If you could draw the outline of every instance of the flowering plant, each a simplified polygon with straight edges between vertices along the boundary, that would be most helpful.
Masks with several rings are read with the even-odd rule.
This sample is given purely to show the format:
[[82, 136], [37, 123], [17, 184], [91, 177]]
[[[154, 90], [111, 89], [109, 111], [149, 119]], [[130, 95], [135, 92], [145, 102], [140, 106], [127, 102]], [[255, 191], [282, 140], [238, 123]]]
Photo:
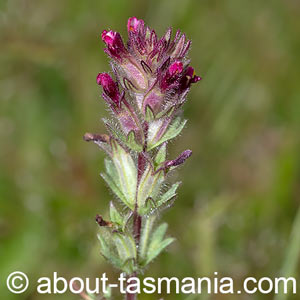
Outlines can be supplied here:
[[[105, 161], [106, 172], [101, 175], [115, 195], [118, 200], [110, 203], [110, 219], [106, 220], [100, 215], [96, 215], [96, 220], [100, 227], [99, 239], [101, 247], [101, 253], [113, 266], [126, 273], [128, 277], [137, 275], [172, 242], [173, 238], [165, 237], [167, 224], [156, 225], [156, 221], [160, 212], [174, 201], [179, 182], [167, 187], [166, 183], [169, 173], [183, 163], [192, 154], [192, 150], [185, 150], [176, 158], [172, 160], [167, 160], [167, 143], [180, 134], [186, 123], [181, 116], [181, 109], [186, 100], [191, 84], [198, 82], [201, 78], [195, 74], [186, 56], [191, 44], [179, 30], [175, 33], [175, 39], [171, 38], [172, 29], [168, 29], [164, 36], [158, 39], [155, 31], [144, 25], [144, 21], [133, 17], [128, 20], [128, 42], [126, 47], [118, 32], [103, 30], [102, 39], [106, 45], [105, 52], [111, 57], [111, 65], [115, 80], [107, 73], [100, 73], [97, 77], [97, 83], [103, 87], [103, 97], [112, 113], [112, 120], [103, 119], [110, 134], [85, 134], [84, 139], [95, 143], [107, 153], [108, 157]], [[128, 294], [126, 299], [134, 299], [135, 295]]]

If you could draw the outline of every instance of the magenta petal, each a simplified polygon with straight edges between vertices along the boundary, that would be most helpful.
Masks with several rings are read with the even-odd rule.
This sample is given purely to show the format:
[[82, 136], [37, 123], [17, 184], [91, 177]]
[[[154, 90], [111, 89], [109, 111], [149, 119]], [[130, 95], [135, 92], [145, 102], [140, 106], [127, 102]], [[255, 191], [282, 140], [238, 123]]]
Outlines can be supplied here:
[[116, 37], [116, 32], [103, 30], [103, 31], [101, 35], [103, 42], [108, 46], [112, 47], [115, 39]]
[[191, 79], [191, 83], [195, 83], [203, 79], [202, 78], [202, 77], [196, 75]]
[[178, 61], [174, 62], [169, 68], [168, 71], [170, 76], [174, 76], [175, 75], [182, 72], [183, 70], [183, 66], [182, 62]]
[[105, 93], [115, 104], [119, 105], [120, 97], [119, 91], [117, 85], [113, 80], [109, 74], [105, 73], [99, 73], [97, 77], [97, 83], [102, 86]]
[[113, 58], [121, 59], [121, 58], [126, 56], [127, 52], [122, 39], [119, 33], [117, 32], [104, 30], [101, 35], [102, 41], [106, 44], [107, 48], [105, 51], [107, 53]]
[[174, 87], [178, 86], [178, 80], [183, 70], [183, 63], [179, 61], [176, 61], [170, 65], [166, 72], [165, 76], [162, 78], [161, 83], [160, 85], [162, 90], [165, 90], [171, 88], [176, 88]]
[[138, 32], [138, 30], [143, 28], [144, 26], [144, 22], [143, 20], [139, 20], [135, 17], [132, 17], [128, 19], [127, 27], [128, 33], [131, 32]]

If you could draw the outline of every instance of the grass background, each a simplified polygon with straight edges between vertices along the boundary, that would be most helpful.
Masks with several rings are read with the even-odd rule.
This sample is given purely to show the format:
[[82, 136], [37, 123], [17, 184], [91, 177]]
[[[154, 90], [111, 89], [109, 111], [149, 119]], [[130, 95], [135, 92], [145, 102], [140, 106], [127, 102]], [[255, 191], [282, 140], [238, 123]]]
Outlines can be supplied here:
[[[169, 233], [178, 240], [151, 265], [146, 275], [157, 276], [200, 277], [213, 275], [216, 270], [220, 276], [230, 276], [235, 279], [237, 288], [246, 276], [260, 277], [286, 275], [299, 277], [300, 222], [295, 220], [299, 206], [300, 152], [299, 130], [300, 126], [300, 2], [296, 0], [247, 1], [243, 0], [170, 0], [134, 1], [122, 0], [100, 1], [0, 0], [0, 285], [1, 299], [79, 299], [75, 295], [41, 296], [36, 293], [34, 283], [24, 295], [11, 295], [5, 287], [5, 278], [10, 272], [21, 270], [27, 273], [32, 282], [42, 276], [49, 276], [55, 271], [67, 278], [77, 276], [94, 278], [105, 271], [112, 279], [118, 275], [100, 256], [96, 237], [97, 227], [93, 219], [96, 213], [106, 214], [111, 195], [98, 174], [103, 170], [104, 154], [95, 147], [82, 141], [84, 132], [103, 132], [104, 128], [99, 119], [107, 114], [95, 78], [98, 72], [109, 71], [109, 66], [99, 36], [104, 27], [116, 30], [126, 37], [126, 19], [131, 16], [142, 18], [161, 35], [170, 26], [182, 29], [193, 42], [190, 57], [198, 74], [204, 77], [202, 82], [192, 88], [184, 113], [190, 121], [183, 135], [171, 144], [170, 157], [174, 157], [188, 146], [195, 154], [176, 175], [184, 181], [175, 206], [162, 217], [169, 223]], [[194, 299], [273, 299], [273, 295], [242, 295], [201, 295]], [[183, 295], [170, 295], [164, 299], [183, 299]], [[159, 297], [143, 295], [139, 299], [158, 299]], [[285, 299], [299, 299], [299, 295], [291, 295]]]

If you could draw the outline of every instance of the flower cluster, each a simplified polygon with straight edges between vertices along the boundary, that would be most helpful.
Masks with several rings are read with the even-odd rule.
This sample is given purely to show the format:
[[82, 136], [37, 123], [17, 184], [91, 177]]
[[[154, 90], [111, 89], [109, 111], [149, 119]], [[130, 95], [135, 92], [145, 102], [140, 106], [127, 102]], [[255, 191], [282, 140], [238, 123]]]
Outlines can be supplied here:
[[128, 40], [126, 47], [119, 32], [103, 30], [101, 37], [106, 46], [105, 51], [111, 59], [113, 76], [107, 73], [100, 73], [97, 77], [97, 82], [103, 89], [102, 95], [108, 106], [112, 110], [113, 120], [104, 120], [110, 135], [85, 134], [85, 140], [93, 141], [106, 151], [109, 158], [105, 160], [106, 172], [102, 176], [114, 193], [119, 201], [112, 201], [110, 207], [110, 221], [105, 221], [101, 216], [97, 215], [97, 221], [101, 229], [99, 236], [102, 254], [115, 266], [128, 274], [141, 271], [151, 261], [168, 245], [172, 242], [172, 238], [163, 238], [166, 231], [166, 223], [156, 227], [155, 220], [160, 210], [171, 202], [176, 195], [177, 183], [166, 189], [167, 174], [172, 170], [183, 163], [192, 154], [191, 150], [185, 150], [176, 158], [172, 160], [166, 160], [167, 142], [179, 135], [187, 122], [181, 118], [181, 109], [186, 100], [191, 85], [202, 79], [195, 74], [186, 55], [192, 43], [178, 29], [173, 40], [171, 28], [159, 39], [154, 31], [145, 25], [144, 21], [133, 17], [128, 20]]

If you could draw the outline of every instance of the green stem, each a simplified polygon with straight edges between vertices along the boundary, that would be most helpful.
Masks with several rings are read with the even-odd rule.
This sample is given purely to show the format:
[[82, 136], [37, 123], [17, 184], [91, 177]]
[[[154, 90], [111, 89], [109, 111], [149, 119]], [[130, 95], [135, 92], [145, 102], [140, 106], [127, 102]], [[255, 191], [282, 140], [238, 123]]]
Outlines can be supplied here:
[[[142, 218], [143, 217], [138, 214], [137, 200], [135, 206], [133, 213], [133, 235], [135, 239], [137, 250], [140, 242], [140, 238], [142, 222]], [[139, 184], [140, 179], [144, 170], [145, 164], [145, 159], [142, 151], [138, 156], [138, 179], [137, 184]], [[136, 294], [132, 294], [127, 292], [126, 295], [125, 299], [128, 300], [134, 300], [138, 299]], [[128, 276], [130, 277], [134, 277], [137, 275], [136, 272]]]
[[[137, 176], [137, 187], [138, 189], [139, 182], [142, 176], [145, 169], [146, 162], [145, 155], [147, 147], [148, 122], [144, 122], [143, 127], [144, 138], [144, 142], [143, 151], [138, 153], [138, 157]], [[135, 207], [133, 213], [133, 236], [134, 236], [137, 249], [138, 249], [140, 241], [141, 230], [142, 224], [142, 218], [143, 217], [138, 214], [138, 209], [137, 198], [136, 200]], [[128, 300], [134, 300], [138, 299], [136, 294], [126, 293], [126, 295], [125, 299]], [[137, 275], [136, 271], [132, 274], [128, 276], [130, 277], [136, 277]]]

